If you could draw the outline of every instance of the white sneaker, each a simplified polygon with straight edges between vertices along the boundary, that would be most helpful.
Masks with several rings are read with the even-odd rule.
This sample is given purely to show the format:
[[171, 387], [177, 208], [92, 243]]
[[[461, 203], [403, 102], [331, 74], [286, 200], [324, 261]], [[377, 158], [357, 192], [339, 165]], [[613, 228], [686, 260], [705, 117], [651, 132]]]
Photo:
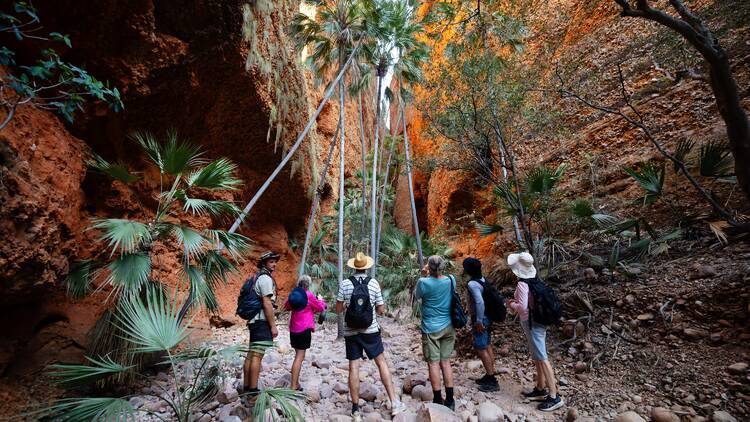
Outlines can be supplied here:
[[391, 416], [395, 416], [408, 410], [407, 409], [407, 408], [402, 402], [398, 401], [394, 401], [391, 405]]
[[360, 411], [358, 410], [352, 413], [352, 418], [353, 422], [362, 422], [363, 420], [363, 418]]

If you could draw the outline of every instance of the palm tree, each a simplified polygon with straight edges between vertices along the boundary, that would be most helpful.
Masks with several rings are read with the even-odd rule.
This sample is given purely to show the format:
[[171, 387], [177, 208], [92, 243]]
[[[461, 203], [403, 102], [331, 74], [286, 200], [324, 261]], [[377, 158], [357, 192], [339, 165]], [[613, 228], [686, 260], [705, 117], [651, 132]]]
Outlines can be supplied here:
[[[226, 283], [228, 274], [236, 270], [235, 263], [248, 250], [249, 240], [245, 236], [211, 228], [200, 230], [181, 223], [186, 215], [207, 216], [220, 220], [237, 216], [240, 210], [234, 203], [215, 198], [228, 191], [236, 190], [242, 182], [234, 177], [237, 166], [226, 158], [211, 161], [205, 160], [199, 148], [178, 139], [176, 133], [170, 133], [165, 142], [159, 142], [152, 135], [136, 133], [132, 136], [159, 171], [158, 185], [160, 189], [155, 210], [144, 212], [151, 217], [140, 221], [136, 219], [94, 219], [89, 229], [100, 231], [101, 256], [78, 263], [71, 271], [66, 280], [69, 296], [78, 299], [94, 289], [111, 288], [108, 299], [113, 300], [115, 310], [106, 311], [94, 328], [92, 351], [114, 352], [113, 357], [121, 363], [131, 365], [143, 356], [131, 353], [134, 347], [130, 337], [118, 331], [114, 323], [133, 298], [143, 293], [148, 286], [161, 284], [152, 271], [152, 248], [155, 242], [168, 245], [173, 242], [181, 252], [181, 278], [189, 293], [178, 315], [181, 320], [196, 302], [213, 312], [219, 310], [215, 290], [219, 283]], [[139, 179], [122, 164], [113, 164], [94, 153], [88, 164], [94, 169], [118, 181], [129, 184]], [[225, 245], [227, 254], [223, 254], [217, 247], [221, 244]]]
[[[322, 0], [311, 2], [318, 9], [314, 20], [303, 14], [297, 14], [293, 20], [291, 31], [300, 51], [306, 46], [311, 47], [311, 52], [308, 61], [318, 78], [325, 76], [332, 65], [337, 62], [340, 73], [344, 71], [348, 62], [355, 55], [364, 34], [364, 21], [360, 3], [352, 0]], [[339, 154], [340, 154], [339, 167], [338, 270], [338, 280], [340, 284], [343, 280], [344, 268], [344, 247], [345, 151], [345, 137], [344, 120], [346, 91], [344, 85], [344, 79], [340, 77], [338, 81], [339, 97], [339, 120], [338, 124], [340, 133]]]
[[415, 9], [409, 0], [403, 0], [396, 3], [391, 18], [394, 31], [394, 47], [398, 52], [398, 60], [393, 71], [399, 83], [399, 106], [402, 117], [405, 159], [412, 217], [417, 244], [419, 268], [423, 267], [424, 263], [419, 226], [416, 214], [416, 209], [413, 188], [412, 163], [411, 162], [405, 111], [405, 103], [411, 95], [406, 88], [406, 84], [416, 84], [423, 79], [421, 68], [422, 64], [428, 60], [428, 52], [426, 44], [418, 40], [419, 35], [424, 32], [423, 26], [415, 21]]

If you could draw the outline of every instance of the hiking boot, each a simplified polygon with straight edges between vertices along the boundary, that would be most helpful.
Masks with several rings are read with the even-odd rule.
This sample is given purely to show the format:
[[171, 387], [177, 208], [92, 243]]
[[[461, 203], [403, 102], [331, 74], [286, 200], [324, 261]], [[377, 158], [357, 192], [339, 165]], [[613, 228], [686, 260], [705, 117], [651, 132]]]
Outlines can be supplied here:
[[402, 402], [398, 401], [393, 401], [391, 407], [391, 416], [395, 416], [408, 410], [407, 409], [407, 408]]
[[539, 404], [537, 408], [542, 411], [548, 412], [553, 411], [563, 406], [564, 402], [559, 395], [553, 399], [548, 395], [543, 402]]
[[500, 388], [497, 380], [495, 377], [491, 377], [491, 379], [490, 379], [484, 383], [480, 384], [478, 390], [484, 392], [492, 392], [499, 391]]
[[451, 411], [455, 411], [455, 400], [445, 400], [443, 404], [444, 406], [448, 407]]
[[523, 393], [522, 394], [525, 398], [530, 400], [533, 401], [543, 401], [547, 399], [548, 393], [546, 389], [539, 389], [535, 386], [533, 390], [529, 392]]
[[353, 422], [363, 422], [363, 418], [361, 412], [358, 410], [352, 413], [352, 418]]

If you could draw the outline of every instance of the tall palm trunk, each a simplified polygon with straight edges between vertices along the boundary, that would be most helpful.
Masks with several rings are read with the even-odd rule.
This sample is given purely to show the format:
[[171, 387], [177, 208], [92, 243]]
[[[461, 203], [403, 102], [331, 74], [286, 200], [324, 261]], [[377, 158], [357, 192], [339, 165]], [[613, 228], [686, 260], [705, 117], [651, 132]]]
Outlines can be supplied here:
[[332, 160], [340, 127], [337, 128], [331, 140], [325, 163], [314, 197], [306, 230], [306, 234], [303, 247], [303, 251], [298, 272], [298, 276], [303, 275], [310, 246], [310, 240], [311, 238], [317, 211], [320, 201], [321, 193], [326, 181], [328, 173]]
[[[355, 48], [350, 55], [346, 62], [341, 66], [337, 76], [326, 91], [324, 96], [315, 112], [310, 118], [303, 131], [299, 134], [297, 139], [286, 155], [248, 203], [227, 232], [232, 233], [238, 229], [244, 219], [258, 201], [270, 184], [285, 166], [299, 147], [309, 132], [316, 121], [318, 116], [332, 95], [337, 84], [343, 84], [343, 75], [351, 63], [358, 48]], [[224, 248], [221, 244], [219, 249]], [[342, 139], [343, 137], [343, 129], [342, 131]]]
[[[371, 231], [370, 236], [371, 256], [377, 261], [377, 252], [376, 229], [377, 223], [376, 219], [377, 197], [377, 189], [374, 189], [377, 185], [379, 138], [379, 126], [381, 110], [381, 90], [383, 75], [382, 69], [378, 69], [377, 92], [377, 96], [374, 140], [373, 155], [372, 175], [371, 204]], [[374, 278], [377, 272], [377, 266], [374, 264], [370, 274]]]
[[[393, 154], [395, 149], [395, 142], [392, 142], [389, 148], [389, 152], [384, 171], [385, 172], [383, 181], [383, 185], [380, 196], [381, 198], [379, 208], [379, 216], [377, 234], [376, 239], [377, 243], [375, 261], [375, 265], [377, 265], [381, 239], [382, 227], [384, 216], [384, 210], [388, 184], [389, 186], [389, 176]], [[398, 119], [395, 126], [391, 126], [396, 129], [401, 123], [402, 115], [399, 111], [398, 115]], [[394, 130], [392, 129], [391, 133], [393, 134]]]
[[403, 119], [403, 132], [405, 155], [405, 159], [407, 174], [409, 192], [411, 209], [417, 247], [419, 267], [420, 271], [424, 265], [424, 261], [422, 249], [421, 238], [417, 217], [413, 187], [412, 166], [410, 155], [407, 127], [405, 112], [405, 107], [402, 99], [401, 104]]
[[[339, 200], [338, 223], [338, 282], [340, 286], [343, 281], [344, 275], [344, 241], [345, 187], [345, 128], [344, 124], [345, 108], [345, 94], [344, 79], [339, 79], [340, 109], [339, 117], [340, 137], [340, 145], [339, 150], [340, 154], [339, 167]], [[343, 338], [343, 314], [339, 313], [337, 317], [337, 323], [338, 331], [337, 338]]]
[[[359, 124], [361, 140], [362, 179], [362, 188], [361, 192], [362, 198], [361, 221], [360, 241], [365, 249], [367, 246], [366, 226], [367, 220], [366, 216], [367, 188], [366, 161], [366, 139], [363, 120], [363, 112], [362, 93], [360, 92], [358, 96], [359, 108]], [[373, 189], [375, 189], [375, 185], [373, 185]]]

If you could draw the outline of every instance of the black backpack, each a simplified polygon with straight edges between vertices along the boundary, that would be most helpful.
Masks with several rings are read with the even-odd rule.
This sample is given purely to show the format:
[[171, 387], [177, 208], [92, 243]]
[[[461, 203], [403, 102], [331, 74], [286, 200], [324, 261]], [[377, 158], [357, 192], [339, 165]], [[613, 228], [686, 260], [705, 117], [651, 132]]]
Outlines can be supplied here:
[[345, 320], [347, 327], [355, 329], [366, 329], [373, 323], [373, 310], [369, 293], [368, 284], [371, 277], [366, 277], [360, 282], [355, 276], [349, 278], [353, 285], [353, 290], [351, 295], [350, 302], [345, 314]]
[[482, 296], [485, 306], [485, 314], [490, 321], [495, 322], [500, 322], [505, 321], [507, 313], [504, 298], [501, 293], [497, 290], [495, 286], [490, 283], [480, 280], [476, 280], [482, 287]]
[[529, 286], [529, 291], [533, 298], [533, 306], [530, 307], [529, 314], [531, 320], [535, 323], [543, 325], [554, 325], [558, 324], [562, 316], [562, 305], [558, 298], [554, 289], [550, 287], [538, 278], [525, 280]]
[[238, 299], [236, 314], [242, 318], [249, 321], [259, 314], [262, 309], [262, 298], [256, 293], [254, 288], [256, 280], [261, 273], [258, 273], [246, 280], [241, 289]]
[[456, 293], [455, 288], [455, 280], [453, 276], [449, 275], [451, 286], [451, 299], [450, 312], [451, 322], [454, 329], [459, 329], [464, 327], [468, 322], [468, 318], [464, 310], [462, 305], [460, 296]]

